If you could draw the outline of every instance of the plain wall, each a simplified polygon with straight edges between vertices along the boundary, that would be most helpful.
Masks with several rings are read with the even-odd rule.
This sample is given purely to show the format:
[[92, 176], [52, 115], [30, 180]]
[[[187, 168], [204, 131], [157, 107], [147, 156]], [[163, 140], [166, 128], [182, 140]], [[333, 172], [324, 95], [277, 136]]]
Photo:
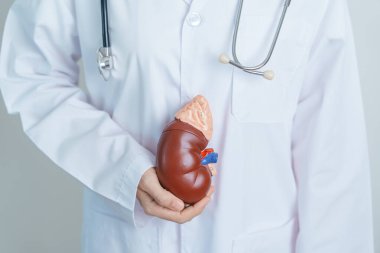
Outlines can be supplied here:
[[[58, 167], [37, 148], [31, 140], [23, 133], [19, 116], [7, 115], [1, 94], [0, 96], [0, 253], [79, 253], [82, 216], [82, 185], [68, 174]], [[0, 0], [0, 34], [2, 38], [4, 24], [8, 9], [14, 0]]]
[[[22, 131], [19, 117], [7, 115], [1, 96], [0, 97], [0, 252], [13, 253], [54, 253], [80, 252], [81, 214], [81, 200], [82, 196], [81, 185], [53, 163], [42, 153], [33, 144]], [[349, 0], [354, 31], [355, 35], [367, 124], [373, 183], [375, 238], [380, 236], [380, 158], [377, 154], [380, 148], [380, 85], [378, 73], [380, 65], [380, 11], [380, 0]], [[11, 4], [12, 0], [0, 0], [0, 35], [2, 31], [7, 11]], [[376, 253], [380, 253], [380, 240], [375, 240]]]

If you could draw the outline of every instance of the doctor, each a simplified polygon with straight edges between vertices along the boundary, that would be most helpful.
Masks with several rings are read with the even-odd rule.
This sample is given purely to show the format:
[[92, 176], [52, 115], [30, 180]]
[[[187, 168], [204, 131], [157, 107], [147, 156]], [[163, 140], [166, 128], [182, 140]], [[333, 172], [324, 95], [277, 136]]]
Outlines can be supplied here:
[[[7, 111], [11, 114], [19, 113], [25, 133], [50, 159], [85, 186], [82, 243], [83, 252], [132, 253], [355, 253], [372, 253], [372, 222], [369, 165], [361, 95], [352, 34], [346, 0], [293, 0], [287, 12], [275, 49], [265, 69], [273, 70], [273, 81], [247, 72], [233, 65], [220, 63], [218, 58], [223, 53], [230, 56], [238, 0], [170, 0], [108, 1], [109, 36], [112, 40], [113, 67], [106, 81], [99, 73], [96, 52], [102, 44], [102, 20], [100, 2], [91, 0], [16, 0], [7, 17], [1, 52], [0, 84]], [[183, 202], [159, 186], [154, 169], [157, 143], [163, 128], [172, 118], [175, 112], [197, 94], [207, 97], [213, 112], [214, 132], [210, 145], [218, 151], [217, 175], [213, 177], [213, 187], [205, 198], [193, 206], [184, 208]], [[250, 66], [259, 63], [267, 54], [284, 4], [283, 0], [246, 0], [242, 8], [236, 50], [240, 63]], [[77, 62], [83, 58], [87, 90], [78, 87], [79, 68]]]

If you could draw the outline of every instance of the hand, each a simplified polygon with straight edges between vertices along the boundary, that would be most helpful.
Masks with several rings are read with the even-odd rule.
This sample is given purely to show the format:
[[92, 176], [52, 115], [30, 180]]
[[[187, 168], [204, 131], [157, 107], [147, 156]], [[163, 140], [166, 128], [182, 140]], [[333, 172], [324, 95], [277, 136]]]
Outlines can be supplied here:
[[162, 187], [158, 179], [155, 168], [153, 167], [145, 172], [139, 183], [137, 191], [137, 197], [143, 209], [146, 214], [154, 216], [171, 221], [181, 224], [189, 221], [203, 211], [210, 199], [211, 195], [214, 191], [214, 187], [212, 184], [206, 196], [198, 202], [185, 208], [184, 202]]

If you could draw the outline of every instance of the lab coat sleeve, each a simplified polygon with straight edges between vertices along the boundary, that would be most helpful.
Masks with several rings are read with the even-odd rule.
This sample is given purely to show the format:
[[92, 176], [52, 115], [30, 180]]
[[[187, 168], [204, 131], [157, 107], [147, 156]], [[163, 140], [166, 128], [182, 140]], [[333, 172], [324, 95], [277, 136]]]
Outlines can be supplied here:
[[296, 253], [335, 253], [339, 252], [352, 253], [373, 253], [371, 192], [370, 173], [367, 146], [367, 140], [359, 79], [353, 38], [347, 5], [345, 0], [330, 0], [312, 46], [307, 70], [299, 98], [292, 131], [292, 147], [293, 163], [298, 189], [298, 205], [299, 231], [296, 243]]
[[78, 85], [78, 75], [79, 69], [77, 63], [81, 56], [72, 0], [21, 0], [15, 2], [10, 9], [6, 22], [3, 38], [0, 62], [0, 87], [8, 113], [13, 114], [19, 113], [24, 131], [37, 147], [59, 166], [93, 191], [116, 202], [127, 210], [125, 219], [134, 226], [143, 226], [152, 216], [145, 215], [136, 197], [137, 187], [143, 173], [149, 168], [155, 166], [155, 156], [147, 149], [142, 146], [125, 130], [112, 119], [108, 113], [93, 106], [84, 92]]

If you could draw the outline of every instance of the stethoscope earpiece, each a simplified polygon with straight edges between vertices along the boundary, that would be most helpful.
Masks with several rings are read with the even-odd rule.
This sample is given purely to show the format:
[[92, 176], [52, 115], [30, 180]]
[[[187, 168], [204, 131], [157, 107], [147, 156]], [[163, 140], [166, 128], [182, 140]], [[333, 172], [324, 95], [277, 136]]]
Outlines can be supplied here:
[[264, 70], [263, 77], [268, 80], [273, 80], [275, 76], [275, 75], [274, 71], [270, 70], [266, 70], [265, 72]]
[[230, 59], [226, 54], [222, 53], [219, 57], [219, 61], [224, 64], [228, 64], [230, 63]]

